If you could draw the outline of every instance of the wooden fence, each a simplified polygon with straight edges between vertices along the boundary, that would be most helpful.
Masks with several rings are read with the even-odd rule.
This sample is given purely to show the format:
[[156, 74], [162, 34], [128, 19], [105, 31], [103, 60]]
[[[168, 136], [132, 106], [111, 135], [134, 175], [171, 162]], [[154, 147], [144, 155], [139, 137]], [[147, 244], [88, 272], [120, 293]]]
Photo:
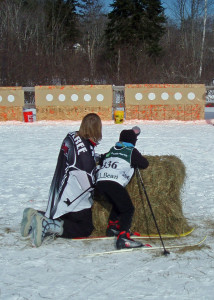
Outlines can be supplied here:
[[36, 119], [39, 120], [78, 120], [84, 115], [89, 112], [94, 112], [99, 114], [103, 120], [113, 120], [113, 111], [122, 109], [127, 120], [133, 119], [160, 120], [172, 119], [183, 120], [193, 120], [204, 119], [204, 108], [206, 103], [211, 102], [214, 92], [214, 86], [194, 85], [158, 85], [140, 85], [108, 86], [99, 85], [91, 86], [53, 86], [49, 87], [45, 86], [41, 87], [0, 87], [0, 121], [5, 121], [12, 120], [23, 121], [23, 110], [30, 109], [36, 109]]

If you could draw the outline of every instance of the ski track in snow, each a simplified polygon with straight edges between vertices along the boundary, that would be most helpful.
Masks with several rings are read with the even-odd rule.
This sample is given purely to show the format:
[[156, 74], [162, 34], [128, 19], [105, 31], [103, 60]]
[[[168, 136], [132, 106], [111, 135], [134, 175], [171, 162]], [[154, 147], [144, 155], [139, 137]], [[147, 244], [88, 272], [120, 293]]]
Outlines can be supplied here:
[[[0, 122], [0, 134], [1, 138], [0, 149], [0, 204], [0, 299], [7, 300], [69, 299], [80, 300], [111, 300], [170, 299], [186, 300], [192, 299], [209, 300], [213, 299], [214, 287], [214, 187], [214, 159], [213, 155], [214, 143], [214, 134], [213, 119], [209, 123], [203, 122], [148, 122], [130, 121], [118, 126], [112, 122], [103, 122], [103, 139], [96, 149], [98, 153], [106, 152], [118, 139], [120, 131], [138, 125], [142, 131], [136, 146], [144, 155], [176, 155], [183, 161], [186, 167], [187, 177], [182, 191], [183, 211], [189, 223], [197, 227], [191, 236], [174, 241], [174, 243], [186, 243], [200, 240], [204, 235], [208, 235], [203, 247], [189, 251], [171, 250], [171, 254], [166, 257], [162, 255], [163, 251], [126, 253], [116, 254], [97, 257], [80, 257], [88, 253], [114, 250], [114, 244], [113, 240], [89, 241], [77, 241], [48, 238], [39, 249], [31, 245], [30, 238], [24, 238], [20, 236], [20, 224], [24, 208], [31, 207], [42, 210], [46, 209], [49, 188], [55, 168], [59, 150], [62, 140], [69, 131], [78, 130], [80, 122], [36, 122], [32, 123], [10, 122]], [[159, 240], [152, 240], [150, 244], [161, 245]], [[173, 241], [164, 240], [166, 248]]]

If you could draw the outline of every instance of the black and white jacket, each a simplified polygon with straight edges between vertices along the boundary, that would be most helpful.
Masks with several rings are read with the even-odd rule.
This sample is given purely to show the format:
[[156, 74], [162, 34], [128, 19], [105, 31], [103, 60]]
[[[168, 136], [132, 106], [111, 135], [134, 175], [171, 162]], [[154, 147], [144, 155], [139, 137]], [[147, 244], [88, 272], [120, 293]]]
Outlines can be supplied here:
[[58, 158], [57, 164], [50, 188], [48, 204], [45, 216], [49, 218], [55, 219], [67, 213], [79, 211], [91, 207], [93, 203], [91, 196], [91, 192], [93, 189], [93, 185], [95, 181], [95, 168], [96, 166], [95, 161], [94, 146], [91, 142], [78, 136], [77, 132], [70, 132], [65, 138], [62, 143]]

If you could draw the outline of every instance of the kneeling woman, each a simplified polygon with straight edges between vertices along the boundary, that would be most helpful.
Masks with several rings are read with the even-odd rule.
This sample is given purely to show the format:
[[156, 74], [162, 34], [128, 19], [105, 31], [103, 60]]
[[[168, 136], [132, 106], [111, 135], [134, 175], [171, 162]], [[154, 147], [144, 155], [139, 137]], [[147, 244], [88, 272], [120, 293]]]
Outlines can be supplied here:
[[31, 208], [24, 209], [21, 225], [21, 235], [25, 237], [30, 234], [33, 244], [37, 247], [41, 246], [44, 239], [47, 235], [54, 234], [66, 238], [87, 237], [93, 232], [92, 212], [91, 208], [93, 203], [91, 194], [95, 180], [95, 171], [96, 165], [94, 148], [98, 142], [102, 139], [102, 125], [100, 117], [94, 113], [90, 113], [84, 117], [81, 123], [79, 131], [72, 132], [68, 133], [62, 143], [58, 158], [57, 164], [50, 188], [47, 208], [45, 213]]

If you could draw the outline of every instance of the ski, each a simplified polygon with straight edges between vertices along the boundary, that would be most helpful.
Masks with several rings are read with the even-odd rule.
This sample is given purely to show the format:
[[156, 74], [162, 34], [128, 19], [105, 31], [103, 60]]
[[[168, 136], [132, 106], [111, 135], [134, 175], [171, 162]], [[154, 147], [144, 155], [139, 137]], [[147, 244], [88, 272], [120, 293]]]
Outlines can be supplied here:
[[[81, 256], [88, 257], [99, 256], [111, 254], [124, 253], [138, 251], [156, 250], [160, 250], [164, 248], [161, 246], [155, 246], [153, 247], [149, 245], [148, 246], [136, 248], [125, 249], [108, 251], [94, 253], [83, 255]], [[165, 249], [177, 249], [190, 248], [201, 245], [206, 239], [207, 237], [206, 235], [203, 239], [196, 243], [190, 244], [174, 245], [170, 245]]]
[[[115, 236], [110, 237], [104, 236], [94, 236], [96, 237], [90, 236], [92, 237], [85, 237], [75, 238], [71, 239], [74, 241], [78, 241], [103, 240], [111, 240], [115, 239]], [[188, 236], [189, 235], [193, 232], [195, 228], [192, 228], [192, 229], [184, 233], [180, 234], [161, 234], [162, 238], [169, 239], [184, 237]], [[158, 239], [160, 238], [158, 234], [153, 234], [151, 235], [133, 235], [132, 238], [137, 239]]]

